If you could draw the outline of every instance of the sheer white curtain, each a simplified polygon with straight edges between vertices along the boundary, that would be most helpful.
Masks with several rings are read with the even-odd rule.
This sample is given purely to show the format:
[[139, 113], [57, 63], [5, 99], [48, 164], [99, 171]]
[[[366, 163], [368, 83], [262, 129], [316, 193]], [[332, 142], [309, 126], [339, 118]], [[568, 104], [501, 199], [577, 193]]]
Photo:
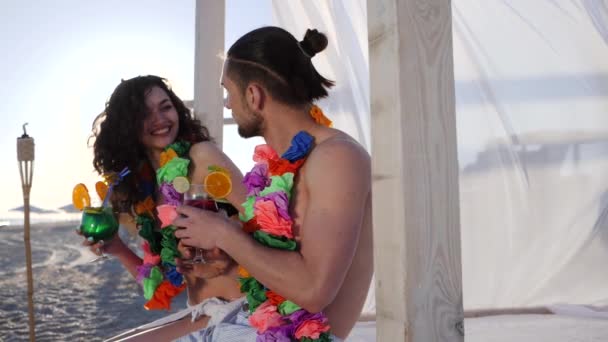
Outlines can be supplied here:
[[[546, 305], [561, 303], [607, 305], [608, 298], [608, 215], [608, 10], [605, 1], [452, 0], [458, 137], [464, 302], [465, 309], [494, 308]], [[314, 63], [325, 75], [336, 80], [338, 86], [322, 106], [340, 129], [347, 131], [369, 148], [369, 87], [367, 46], [366, 1], [277, 1], [272, 2], [275, 22], [301, 39], [307, 27], [317, 28], [327, 33], [330, 40], [329, 50], [315, 57]], [[364, 310], [374, 310], [373, 296]]]
[[273, 5], [273, 18], [276, 24], [292, 33], [297, 39], [302, 40], [307, 29], [315, 28], [326, 34], [329, 40], [328, 48], [313, 58], [314, 65], [322, 75], [336, 82], [335, 86], [330, 93], [329, 98], [319, 102], [320, 106], [337, 127], [351, 135], [369, 150], [370, 146], [369, 85], [367, 35], [366, 2], [362, 0], [350, 1], [288, 1], [274, 0]]
[[560, 303], [593, 304], [608, 300], [608, 274], [604, 266], [608, 260], [608, 223], [605, 218], [608, 195], [608, 48], [606, 44], [606, 7], [602, 1], [496, 1], [457, 0], [453, 2], [454, 49], [460, 169], [461, 212], [464, 301], [465, 308], [512, 307]]

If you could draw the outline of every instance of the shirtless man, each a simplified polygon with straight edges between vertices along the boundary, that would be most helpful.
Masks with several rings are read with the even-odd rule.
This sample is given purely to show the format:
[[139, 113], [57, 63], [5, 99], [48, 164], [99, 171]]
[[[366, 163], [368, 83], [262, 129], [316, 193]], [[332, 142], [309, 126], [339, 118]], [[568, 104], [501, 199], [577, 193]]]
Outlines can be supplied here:
[[[311, 58], [327, 46], [327, 38], [315, 30], [308, 30], [303, 41], [299, 42], [288, 32], [276, 27], [265, 27], [253, 31], [240, 38], [228, 51], [221, 82], [227, 93], [225, 107], [231, 110], [242, 137], [263, 136], [267, 144], [280, 155], [287, 150], [294, 135], [303, 130], [314, 137], [314, 146], [296, 177], [289, 211], [294, 222], [293, 231], [298, 247], [294, 252], [265, 247], [243, 231], [239, 223], [227, 220], [213, 213], [186, 206], [177, 209], [183, 216], [173, 222], [179, 228], [175, 235], [188, 245], [206, 249], [219, 248], [224, 251], [266, 287], [313, 313], [322, 312], [328, 317], [333, 339], [345, 339], [358, 319], [368, 291], [373, 271], [371, 216], [371, 170], [369, 154], [354, 139], [341, 131], [320, 125], [309, 114], [313, 101], [327, 96], [327, 89], [334, 84], [322, 77], [313, 66]], [[239, 341], [254, 340], [241, 326]], [[229, 322], [214, 329], [229, 329], [239, 322]], [[216, 340], [228, 340], [225, 336]]]

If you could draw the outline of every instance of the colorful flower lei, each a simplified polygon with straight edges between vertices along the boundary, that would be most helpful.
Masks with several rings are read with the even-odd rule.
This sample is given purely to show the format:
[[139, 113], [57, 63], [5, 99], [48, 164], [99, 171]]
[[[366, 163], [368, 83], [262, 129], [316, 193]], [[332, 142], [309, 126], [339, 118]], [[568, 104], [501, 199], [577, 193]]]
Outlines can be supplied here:
[[[190, 161], [189, 156], [190, 142], [178, 141], [165, 148], [160, 157], [160, 167], [156, 172], [156, 181], [166, 204], [156, 207], [154, 200], [154, 175], [148, 164], [144, 165], [139, 173], [141, 180], [139, 187], [144, 196], [144, 200], [137, 203], [134, 209], [137, 215], [136, 220], [140, 236], [146, 240], [142, 245], [144, 253], [143, 264], [137, 267], [137, 281], [143, 285], [144, 296], [148, 301], [144, 306], [147, 310], [158, 309], [170, 309], [171, 300], [186, 288], [183, 277], [176, 269], [174, 259], [180, 256], [177, 246], [177, 240], [174, 233], [177, 228], [169, 223], [173, 221], [171, 217], [175, 212], [165, 211], [166, 207], [181, 205], [183, 195], [174, 188], [173, 181], [180, 177], [187, 177]], [[156, 208], [158, 215], [154, 215]]]
[[[295, 174], [303, 164], [314, 143], [314, 137], [302, 130], [292, 139], [291, 146], [280, 158], [269, 145], [260, 145], [255, 148], [253, 159], [257, 163], [250, 172], [245, 175], [243, 182], [247, 189], [247, 201], [243, 204], [244, 212], [240, 216], [245, 231], [251, 234], [256, 241], [268, 247], [292, 251], [298, 248], [292, 231], [293, 221], [289, 213], [289, 202], [291, 198]], [[267, 288], [247, 272], [243, 267], [239, 268], [241, 292], [246, 293], [250, 314], [249, 323], [258, 330], [257, 342], [273, 341], [288, 342], [293, 340], [304, 341], [331, 341], [327, 316], [322, 313], [311, 313]], [[317, 106], [313, 106], [310, 113], [317, 122], [326, 125], [332, 124]]]

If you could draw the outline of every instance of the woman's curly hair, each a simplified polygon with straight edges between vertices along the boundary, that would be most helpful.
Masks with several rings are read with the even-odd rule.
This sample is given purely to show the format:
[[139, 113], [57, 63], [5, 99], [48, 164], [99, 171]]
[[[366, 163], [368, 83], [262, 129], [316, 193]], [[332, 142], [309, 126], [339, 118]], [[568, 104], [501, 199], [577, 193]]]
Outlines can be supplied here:
[[121, 82], [115, 89], [101, 114], [97, 116], [93, 123], [92, 134], [94, 154], [93, 165], [96, 171], [101, 175], [119, 172], [127, 166], [131, 172], [115, 189], [111, 201], [115, 212], [132, 212], [132, 208], [135, 203], [144, 199], [145, 194], [141, 186], [141, 170], [152, 168], [147, 158], [146, 149], [141, 142], [141, 133], [143, 129], [143, 124], [148, 112], [145, 102], [146, 96], [153, 87], [158, 87], [165, 91], [169, 97], [178, 114], [179, 128], [177, 139], [194, 143], [211, 140], [207, 128], [203, 126], [199, 120], [193, 117], [190, 111], [169, 87], [166, 80], [157, 76], [140, 76]]

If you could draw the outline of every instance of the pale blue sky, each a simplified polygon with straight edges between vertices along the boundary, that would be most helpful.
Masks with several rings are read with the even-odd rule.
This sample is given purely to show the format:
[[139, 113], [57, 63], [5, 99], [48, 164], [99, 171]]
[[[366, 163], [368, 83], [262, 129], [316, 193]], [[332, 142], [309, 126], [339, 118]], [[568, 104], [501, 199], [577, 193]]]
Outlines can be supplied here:
[[[128, 78], [143, 74], [155, 74], [168, 78], [177, 94], [183, 99], [191, 99], [193, 95], [195, 2], [191, 0], [170, 1], [126, 1], [110, 0], [99, 2], [68, 0], [48, 1], [36, 0], [9, 0], [0, 2], [0, 39], [2, 54], [0, 92], [4, 95], [0, 103], [0, 149], [6, 158], [0, 173], [0, 217], [9, 209], [22, 204], [21, 190], [16, 155], [16, 139], [21, 133], [21, 124], [29, 121], [28, 132], [36, 140], [36, 155], [32, 204], [53, 209], [70, 202], [72, 186], [81, 181], [90, 186], [99, 178], [92, 172], [91, 155], [86, 144], [92, 122], [121, 78]], [[241, 35], [254, 28], [272, 24], [271, 1], [226, 0], [226, 42], [228, 46]], [[227, 131], [226, 148], [229, 153], [236, 154], [236, 135]], [[242, 167], [250, 157], [244, 155], [232, 155]], [[210, 80], [214, 87], [218, 80]]]

